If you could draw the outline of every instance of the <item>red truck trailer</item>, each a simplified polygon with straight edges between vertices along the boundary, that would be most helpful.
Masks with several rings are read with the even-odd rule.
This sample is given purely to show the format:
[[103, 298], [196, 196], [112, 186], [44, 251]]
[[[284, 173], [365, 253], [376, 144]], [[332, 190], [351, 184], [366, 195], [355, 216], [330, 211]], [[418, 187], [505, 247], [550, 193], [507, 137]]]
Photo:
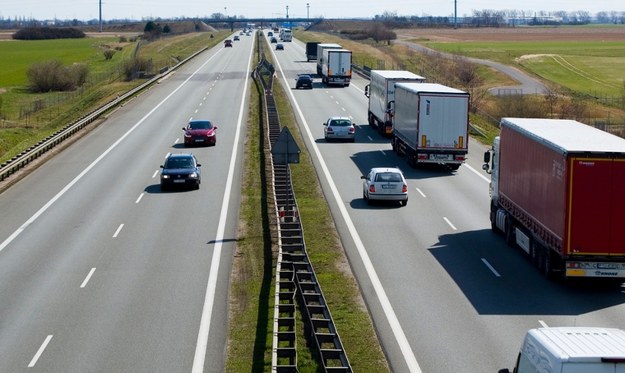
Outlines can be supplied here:
[[625, 169], [625, 139], [573, 120], [512, 118], [502, 118], [501, 131], [492, 148], [484, 157], [484, 169], [491, 174], [490, 192], [491, 196], [490, 220], [493, 231], [503, 232], [508, 245], [521, 247], [529, 256], [534, 264], [548, 277], [557, 274], [567, 277], [625, 277]]

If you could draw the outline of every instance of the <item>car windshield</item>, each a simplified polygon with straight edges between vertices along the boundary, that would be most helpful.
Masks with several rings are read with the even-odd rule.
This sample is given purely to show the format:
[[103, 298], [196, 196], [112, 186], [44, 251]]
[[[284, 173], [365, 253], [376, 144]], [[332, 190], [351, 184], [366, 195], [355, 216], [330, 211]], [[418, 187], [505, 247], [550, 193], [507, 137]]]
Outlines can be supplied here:
[[166, 163], [164, 168], [171, 169], [189, 168], [193, 168], [193, 162], [191, 158], [185, 157], [178, 157], [174, 158], [169, 158]]
[[384, 173], [380, 173], [376, 174], [375, 179], [376, 182], [401, 182], [401, 175], [397, 173], [386, 172]]
[[207, 121], [202, 121], [198, 122], [193, 122], [189, 123], [189, 129], [195, 130], [196, 129], [210, 129], [213, 127], [211, 122]]
[[330, 125], [334, 127], [342, 127], [349, 126], [351, 125], [351, 121], [347, 120], [331, 120]]

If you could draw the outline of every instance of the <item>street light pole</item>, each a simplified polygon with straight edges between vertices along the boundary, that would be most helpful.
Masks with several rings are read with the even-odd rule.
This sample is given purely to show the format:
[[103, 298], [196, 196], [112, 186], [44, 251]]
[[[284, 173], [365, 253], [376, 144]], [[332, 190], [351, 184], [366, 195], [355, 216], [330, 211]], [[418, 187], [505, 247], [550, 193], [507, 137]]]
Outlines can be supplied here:
[[309, 12], [310, 4], [308, 3], [306, 3], [307, 11], [307, 19], [309, 19]]
[[288, 20], [289, 16], [288, 11], [289, 7], [287, 4], [286, 9], [286, 17]]

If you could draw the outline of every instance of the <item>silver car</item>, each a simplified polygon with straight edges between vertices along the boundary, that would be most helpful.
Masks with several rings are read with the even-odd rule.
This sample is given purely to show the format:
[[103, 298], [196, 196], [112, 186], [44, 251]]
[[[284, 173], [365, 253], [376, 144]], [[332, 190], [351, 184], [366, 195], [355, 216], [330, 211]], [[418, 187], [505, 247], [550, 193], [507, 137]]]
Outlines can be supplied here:
[[327, 121], [323, 123], [324, 127], [324, 137], [326, 141], [337, 139], [338, 140], [345, 140], [353, 142], [355, 141], [355, 137], [356, 129], [350, 118], [346, 117], [330, 117]]
[[397, 168], [380, 168], [372, 168], [366, 176], [360, 176], [363, 181], [363, 198], [370, 204], [374, 201], [398, 201], [402, 206], [406, 206], [408, 201], [408, 189], [406, 180], [401, 170]]

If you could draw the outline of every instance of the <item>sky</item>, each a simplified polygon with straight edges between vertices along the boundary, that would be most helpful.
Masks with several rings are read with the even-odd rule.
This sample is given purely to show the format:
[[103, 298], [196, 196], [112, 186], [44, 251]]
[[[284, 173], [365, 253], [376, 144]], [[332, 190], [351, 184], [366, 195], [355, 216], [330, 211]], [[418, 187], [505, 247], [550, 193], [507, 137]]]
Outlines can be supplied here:
[[515, 3], [499, 0], [283, 0], [279, 1], [269, 0], [117, 0], [0, 0], [0, 19], [24, 18], [42, 20], [58, 19], [63, 20], [90, 20], [99, 18], [99, 5], [102, 1], [102, 20], [121, 19], [131, 19], [140, 20], [160, 18], [208, 17], [217, 12], [228, 16], [264, 18], [285, 17], [288, 11], [289, 18], [303, 17], [344, 18], [368, 18], [388, 12], [403, 16], [450, 16], [454, 14], [454, 8], [456, 4], [458, 17], [472, 15], [474, 10], [493, 10], [554, 11], [563, 10], [569, 12], [583, 10], [593, 15], [600, 11], [609, 11], [625, 12], [625, 0], [525, 0]]

